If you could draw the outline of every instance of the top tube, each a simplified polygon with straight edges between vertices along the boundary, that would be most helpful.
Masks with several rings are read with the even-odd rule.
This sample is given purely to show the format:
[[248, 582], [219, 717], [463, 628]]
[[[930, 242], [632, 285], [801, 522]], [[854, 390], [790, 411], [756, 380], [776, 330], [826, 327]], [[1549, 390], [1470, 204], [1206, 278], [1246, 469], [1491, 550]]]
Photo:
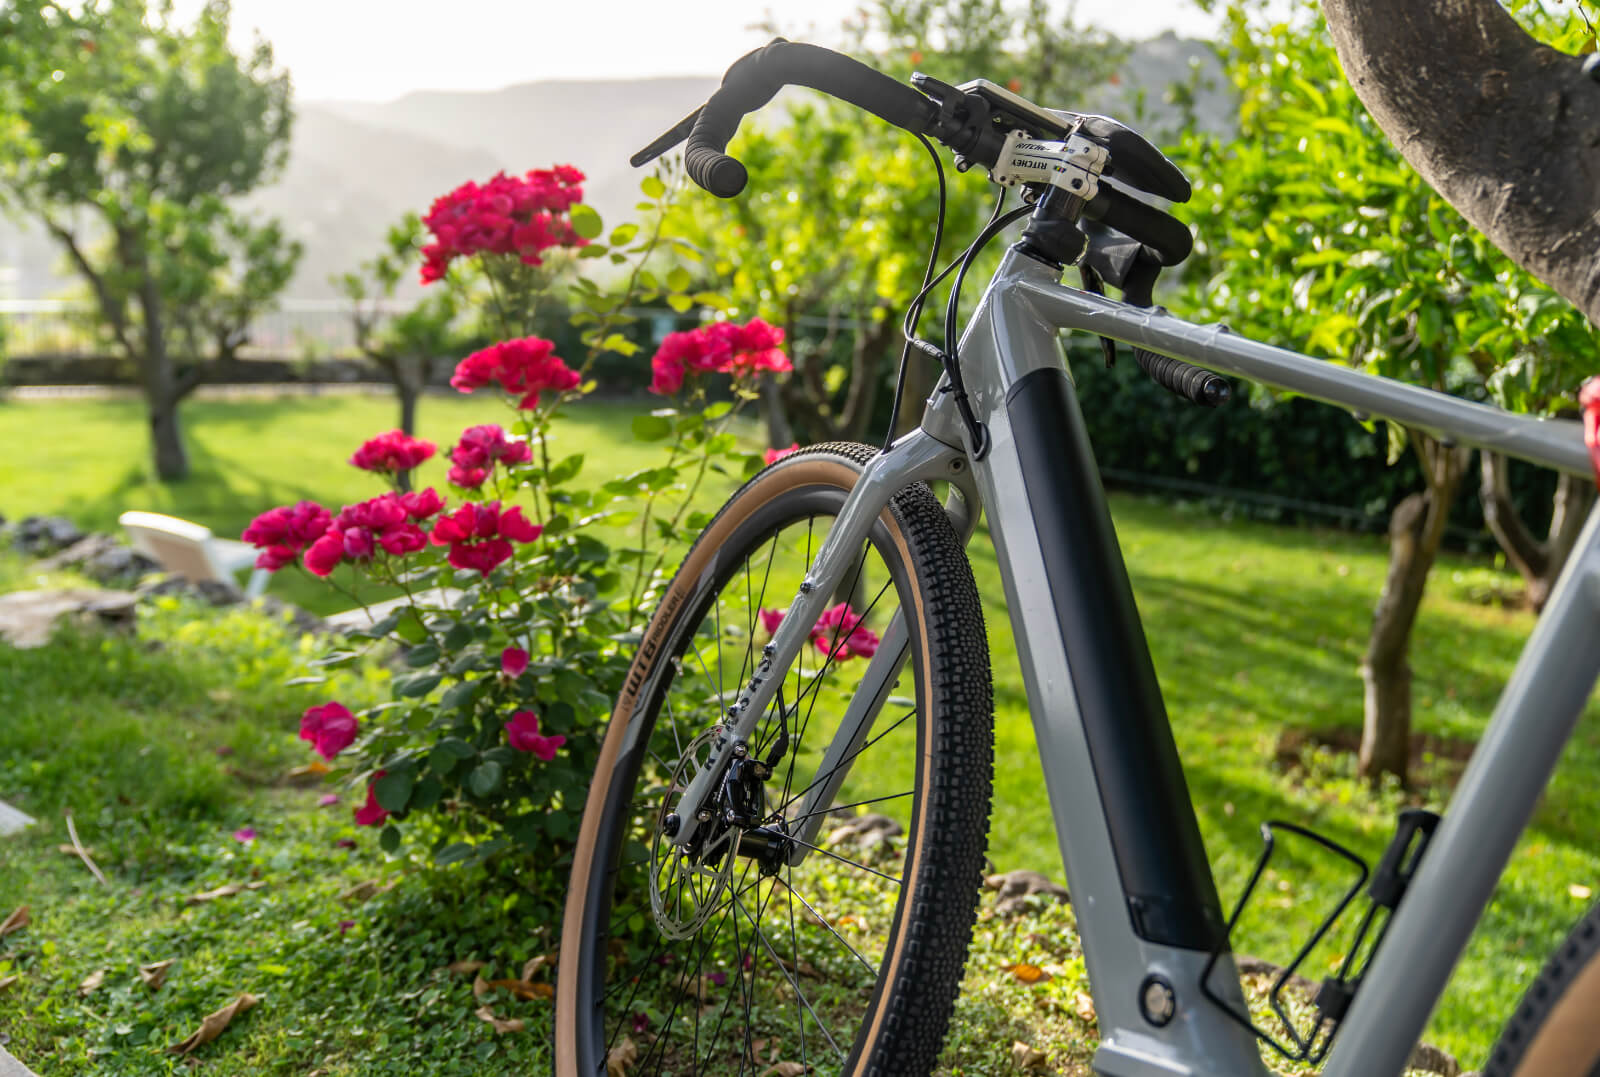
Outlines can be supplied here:
[[1054, 324], [1066, 329], [1086, 331], [1337, 406], [1420, 429], [1438, 438], [1504, 454], [1575, 475], [1592, 476], [1593, 470], [1578, 422], [1519, 415], [1436, 391], [1361, 372], [1328, 360], [1318, 359], [1239, 336], [1223, 325], [1197, 325], [1171, 315], [1162, 308], [1138, 308], [1076, 289], [1019, 275], [1011, 280]]

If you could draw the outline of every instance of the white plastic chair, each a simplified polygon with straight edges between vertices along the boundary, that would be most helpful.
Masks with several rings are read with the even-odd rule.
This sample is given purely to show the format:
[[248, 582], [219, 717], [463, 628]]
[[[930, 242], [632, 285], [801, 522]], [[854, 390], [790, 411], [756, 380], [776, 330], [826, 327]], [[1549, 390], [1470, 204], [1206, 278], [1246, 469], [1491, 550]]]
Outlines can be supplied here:
[[[135, 549], [157, 561], [167, 571], [193, 581], [214, 580], [236, 585], [236, 573], [253, 566], [260, 551], [245, 542], [216, 538], [210, 529], [198, 523], [160, 514], [140, 511], [127, 511], [118, 518]], [[246, 598], [255, 598], [263, 593], [271, 577], [269, 570], [255, 567], [244, 589]]]

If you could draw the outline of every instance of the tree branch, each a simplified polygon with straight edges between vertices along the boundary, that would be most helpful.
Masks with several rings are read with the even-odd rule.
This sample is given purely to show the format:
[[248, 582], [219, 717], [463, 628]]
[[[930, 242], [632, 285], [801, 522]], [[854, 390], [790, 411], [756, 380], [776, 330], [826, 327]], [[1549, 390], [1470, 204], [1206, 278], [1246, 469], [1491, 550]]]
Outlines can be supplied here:
[[1321, 0], [1335, 47], [1355, 92], [1404, 157], [1436, 191], [1513, 260], [1571, 301], [1593, 322], [1600, 324], [1600, 84], [1581, 74], [1582, 61], [1537, 43], [1495, 0]]
[[124, 304], [113, 296], [102, 274], [95, 269], [77, 243], [75, 234], [49, 217], [43, 217], [47, 229], [65, 248], [74, 265], [90, 284], [102, 313], [119, 345], [130, 359], [137, 359], [139, 354], [128, 337], [126, 311]]
[[1548, 549], [1528, 530], [1513, 501], [1509, 489], [1507, 460], [1502, 455], [1484, 450], [1480, 452], [1481, 481], [1480, 486], [1480, 499], [1485, 522], [1524, 579], [1529, 580], [1545, 575], [1548, 565]]

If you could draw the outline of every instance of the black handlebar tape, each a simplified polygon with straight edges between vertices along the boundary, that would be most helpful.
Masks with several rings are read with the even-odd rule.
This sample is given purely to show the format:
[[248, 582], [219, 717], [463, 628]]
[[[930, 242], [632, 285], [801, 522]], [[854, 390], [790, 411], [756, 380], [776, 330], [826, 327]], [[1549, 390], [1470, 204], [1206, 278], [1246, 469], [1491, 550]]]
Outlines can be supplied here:
[[1133, 350], [1135, 361], [1146, 374], [1160, 386], [1197, 404], [1208, 407], [1216, 407], [1226, 402], [1231, 396], [1231, 385], [1225, 378], [1180, 360], [1159, 355], [1137, 347]]
[[1097, 194], [1086, 206], [1084, 214], [1139, 241], [1149, 247], [1157, 254], [1162, 265], [1169, 266], [1181, 263], [1193, 250], [1193, 237], [1187, 227], [1173, 216], [1102, 181]]
[[719, 89], [708, 99], [690, 133], [685, 154], [685, 168], [692, 180], [718, 197], [731, 198], [742, 191], [748, 179], [743, 165], [723, 152], [744, 116], [764, 106], [786, 85], [804, 85], [853, 104], [896, 126], [917, 133], [925, 132], [939, 107], [921, 92], [845, 55], [817, 46], [778, 40], [741, 58], [730, 67]]

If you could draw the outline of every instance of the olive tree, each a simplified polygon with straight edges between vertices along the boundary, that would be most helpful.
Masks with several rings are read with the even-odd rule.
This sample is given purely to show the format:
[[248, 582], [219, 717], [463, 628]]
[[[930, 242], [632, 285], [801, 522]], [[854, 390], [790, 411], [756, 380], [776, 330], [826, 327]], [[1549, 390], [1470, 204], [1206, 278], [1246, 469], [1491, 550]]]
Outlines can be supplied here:
[[[1184, 148], [1184, 164], [1198, 184], [1188, 213], [1199, 242], [1189, 277], [1191, 314], [1229, 320], [1251, 333], [1389, 377], [1531, 411], [1550, 412], [1572, 396], [1593, 356], [1593, 331], [1570, 305], [1512, 263], [1441, 198], [1386, 139], [1343, 78], [1321, 22], [1304, 6], [1285, 22], [1259, 19], [1237, 4], [1230, 11], [1222, 59], [1239, 100], [1240, 130], [1230, 137], [1191, 136]], [[1393, 506], [1389, 527], [1390, 563], [1363, 658], [1364, 722], [1359, 768], [1366, 776], [1406, 775], [1412, 711], [1409, 640], [1452, 505], [1469, 471], [1470, 453], [1417, 430], [1389, 428], [1391, 459], [1406, 451], [1416, 455], [1426, 486]]]
[[9, 207], [34, 219], [54, 238], [91, 295], [110, 346], [133, 365], [148, 409], [154, 466], [161, 479], [182, 479], [188, 472], [177, 407], [205, 378], [204, 360], [232, 355], [244, 341], [250, 322], [287, 283], [301, 250], [275, 221], [257, 222], [231, 201], [274, 176], [285, 162], [291, 118], [289, 76], [274, 67], [271, 49], [262, 42], [242, 57], [228, 43], [230, 10], [226, 0], [209, 1], [191, 27], [174, 26], [167, 6], [152, 11], [145, 0], [90, 0], [79, 8], [29, 2], [10, 9], [11, 29], [31, 44], [5, 95], [6, 145], [14, 151], [0, 155], [0, 195]]

